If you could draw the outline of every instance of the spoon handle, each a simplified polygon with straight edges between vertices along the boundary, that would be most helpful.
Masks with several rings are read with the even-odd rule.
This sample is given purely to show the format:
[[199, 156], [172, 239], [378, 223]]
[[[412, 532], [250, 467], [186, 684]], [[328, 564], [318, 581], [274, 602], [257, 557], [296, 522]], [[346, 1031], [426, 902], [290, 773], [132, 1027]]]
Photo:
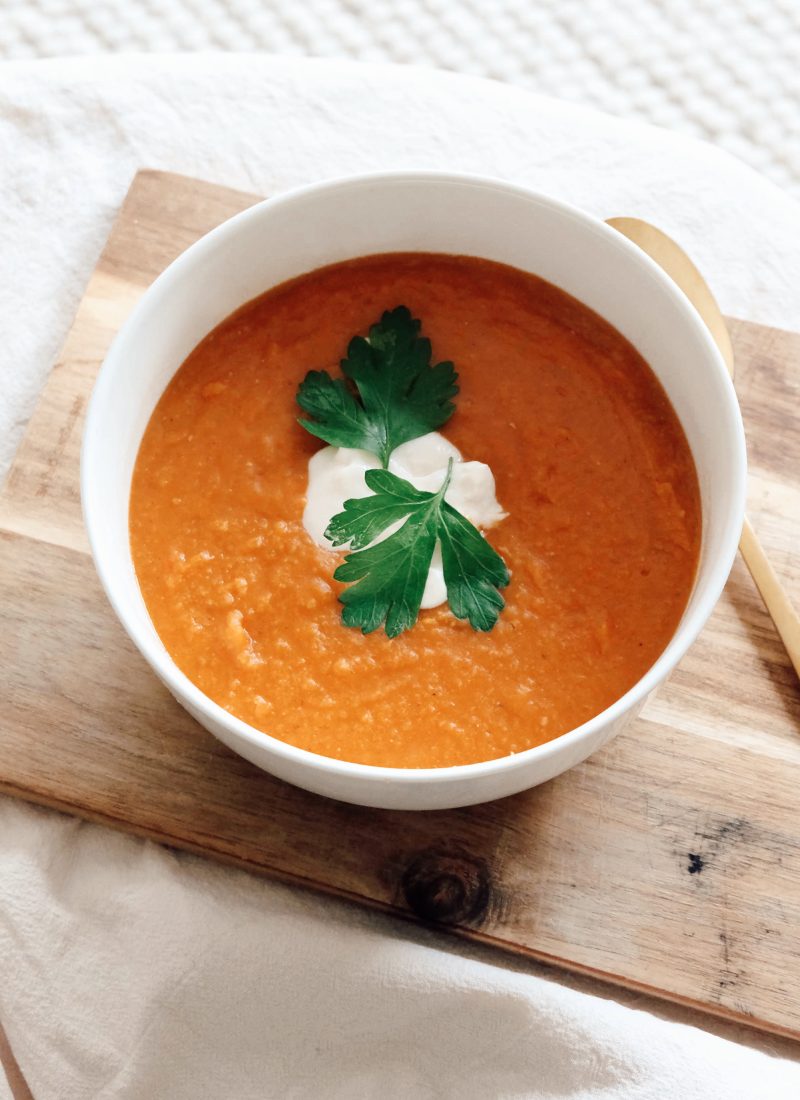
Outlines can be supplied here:
[[[607, 224], [627, 238], [652, 258], [684, 293], [700, 315], [717, 345], [732, 379], [734, 372], [734, 353], [725, 320], [704, 278], [681, 247], [658, 228], [640, 219], [623, 217], [607, 219]], [[800, 678], [800, 619], [746, 516], [739, 545], [743, 559], [759, 591], [796, 672]]]
[[792, 605], [749, 520], [745, 516], [739, 548], [746, 565], [759, 591], [797, 674], [800, 678], [800, 617]]

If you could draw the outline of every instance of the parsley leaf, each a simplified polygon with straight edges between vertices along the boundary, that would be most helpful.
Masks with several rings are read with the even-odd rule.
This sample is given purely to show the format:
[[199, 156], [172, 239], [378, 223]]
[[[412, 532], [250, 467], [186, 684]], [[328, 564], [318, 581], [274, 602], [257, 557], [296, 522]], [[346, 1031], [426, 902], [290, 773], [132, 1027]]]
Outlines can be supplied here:
[[346, 358], [340, 363], [345, 379], [333, 379], [327, 371], [310, 371], [300, 385], [297, 396], [298, 405], [313, 419], [301, 418], [299, 423], [311, 433], [333, 446], [364, 449], [378, 456], [385, 469], [392, 451], [401, 444], [440, 428], [453, 414], [455, 407], [451, 400], [458, 392], [457, 375], [451, 362], [431, 363], [431, 341], [419, 335], [421, 324], [404, 305], [384, 312], [379, 323], [370, 327], [368, 338], [357, 336], [350, 341]]
[[[505, 603], [499, 589], [509, 584], [509, 573], [503, 560], [479, 532], [465, 517], [444, 501], [452, 474], [452, 458], [443, 484], [436, 494], [415, 489], [410, 483], [384, 470], [366, 471], [366, 483], [374, 495], [345, 501], [344, 511], [333, 517], [325, 534], [336, 547], [351, 542], [351, 551], [333, 575], [337, 580], [354, 583], [342, 592], [343, 622], [368, 634], [384, 623], [387, 636], [395, 637], [416, 623], [436, 541], [441, 540], [444, 577], [451, 611], [459, 618], [468, 620], [475, 630], [491, 631]], [[394, 524], [405, 518], [403, 526], [377, 543], [372, 541]]]

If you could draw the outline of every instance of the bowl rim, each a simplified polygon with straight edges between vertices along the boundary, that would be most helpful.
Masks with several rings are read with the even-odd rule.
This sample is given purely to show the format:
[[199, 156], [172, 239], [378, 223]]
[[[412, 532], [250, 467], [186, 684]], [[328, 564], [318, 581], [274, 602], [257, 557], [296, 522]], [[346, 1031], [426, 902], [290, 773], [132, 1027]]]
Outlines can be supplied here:
[[[107, 597], [130, 639], [176, 698], [224, 728], [232, 736], [300, 768], [359, 782], [419, 785], [432, 782], [452, 784], [519, 770], [537, 762], [543, 764], [588, 740], [638, 706], [671, 673], [700, 633], [722, 592], [734, 560], [743, 523], [746, 488], [746, 448], [740, 409], [724, 360], [700, 316], [676, 284], [647, 254], [595, 215], [528, 186], [481, 174], [428, 170], [379, 171], [333, 177], [295, 187], [258, 202], [221, 223], [187, 248], [149, 285], [113, 339], [101, 365], [87, 408], [80, 457], [80, 488], [83, 516], [94, 564]], [[724, 520], [720, 554], [710, 563], [700, 598], [689, 614], [688, 607], [668, 643], [642, 677], [604, 710], [548, 742], [515, 753], [475, 763], [422, 768], [399, 768], [346, 761], [300, 748], [246, 723], [212, 700], [180, 670], [162, 643], [159, 650], [143, 633], [117, 597], [115, 582], [96, 535], [102, 519], [92, 482], [96, 443], [102, 437], [102, 409], [127, 358], [127, 346], [163, 293], [190, 274], [193, 266], [226, 239], [238, 235], [252, 222], [317, 194], [361, 187], [408, 184], [458, 186], [499, 191], [548, 208], [579, 223], [585, 231], [603, 235], [610, 244], [650, 274], [676, 302], [721, 382], [724, 404], [715, 414], [726, 421], [736, 459], [727, 473], [734, 503]]]

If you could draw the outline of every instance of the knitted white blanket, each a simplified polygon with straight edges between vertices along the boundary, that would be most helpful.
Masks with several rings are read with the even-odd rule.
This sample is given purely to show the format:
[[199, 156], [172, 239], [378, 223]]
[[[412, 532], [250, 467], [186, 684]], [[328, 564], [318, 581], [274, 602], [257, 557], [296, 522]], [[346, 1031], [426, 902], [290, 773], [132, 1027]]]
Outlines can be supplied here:
[[800, 196], [800, 80], [800, 4], [793, 0], [419, 0], [177, 0], [3, 0], [0, 22], [0, 58], [32, 58], [123, 51], [230, 50], [422, 64], [503, 80], [529, 89], [710, 140], [742, 158], [782, 186]]

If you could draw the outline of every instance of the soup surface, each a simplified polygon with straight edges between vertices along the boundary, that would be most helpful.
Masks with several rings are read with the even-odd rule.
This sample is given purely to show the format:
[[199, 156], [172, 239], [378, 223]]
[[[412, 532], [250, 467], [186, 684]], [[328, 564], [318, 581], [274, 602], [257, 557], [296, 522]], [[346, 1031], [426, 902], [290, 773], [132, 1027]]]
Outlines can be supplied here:
[[[368, 257], [318, 270], [268, 292], [231, 315], [192, 352], [160, 399], [144, 436], [133, 477], [130, 518], [133, 559], [145, 601], [158, 633], [178, 666], [212, 699], [250, 724], [296, 746], [348, 761], [396, 767], [450, 766], [501, 757], [549, 741], [600, 712], [634, 684], [662, 652], [678, 623], [690, 594], [698, 558], [701, 522], [697, 478], [686, 439], [663, 390], [644, 360], [618, 332], [576, 300], [531, 275], [475, 258], [416, 253]], [[344, 555], [315, 546], [302, 524], [308, 460], [322, 444], [297, 423], [296, 389], [309, 369], [326, 369], [336, 376], [350, 339], [399, 303], [409, 307], [432, 342], [434, 360], [453, 359], [460, 378], [455, 413], [441, 431], [469, 458], [490, 464], [507, 518], [486, 534], [512, 572], [504, 610], [492, 631], [478, 634], [444, 605], [421, 613], [416, 627], [391, 640], [380, 630], [367, 636], [343, 625], [334, 570]]]

